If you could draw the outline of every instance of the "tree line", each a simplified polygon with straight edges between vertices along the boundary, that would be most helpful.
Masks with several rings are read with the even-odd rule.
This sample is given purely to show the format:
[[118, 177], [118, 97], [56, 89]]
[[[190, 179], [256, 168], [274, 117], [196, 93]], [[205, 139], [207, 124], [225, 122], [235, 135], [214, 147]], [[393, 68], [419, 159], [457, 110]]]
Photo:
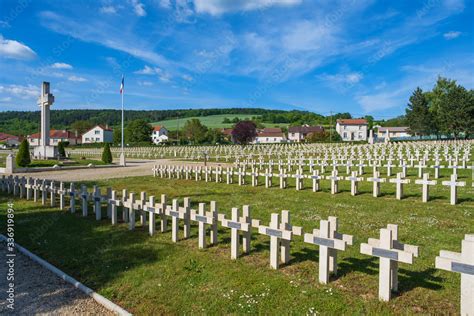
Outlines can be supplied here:
[[411, 96], [407, 105], [405, 118], [410, 131], [417, 136], [422, 136], [435, 135], [439, 137], [442, 135], [457, 138], [468, 138], [474, 134], [474, 90], [468, 90], [453, 80], [441, 77], [438, 77], [436, 84], [431, 91], [424, 91], [418, 86]]

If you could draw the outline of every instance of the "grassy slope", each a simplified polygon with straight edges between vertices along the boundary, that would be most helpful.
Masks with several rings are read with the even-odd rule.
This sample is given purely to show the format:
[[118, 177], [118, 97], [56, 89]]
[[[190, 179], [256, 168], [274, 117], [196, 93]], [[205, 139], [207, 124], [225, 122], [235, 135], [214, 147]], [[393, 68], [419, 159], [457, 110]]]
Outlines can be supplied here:
[[[239, 114], [227, 114], [223, 115], [215, 115], [199, 117], [193, 117], [183, 118], [179, 119], [179, 125], [181, 129], [183, 127], [187, 120], [194, 119], [200, 119], [201, 123], [209, 128], [229, 128], [233, 126], [233, 123], [225, 124], [221, 122], [225, 119], [223, 118], [228, 118], [231, 120], [236, 117], [240, 119], [250, 119], [254, 116], [260, 116], [258, 115], [253, 115], [249, 114], [245, 115]], [[165, 126], [169, 130], [176, 130], [178, 125], [178, 120], [175, 119], [171, 120], [166, 120], [152, 123], [152, 125], [161, 125]], [[282, 127], [288, 124], [275, 124], [265, 123], [264, 125], [267, 127], [280, 126]]]
[[[355, 244], [339, 254], [339, 276], [326, 286], [317, 284], [318, 247], [302, 243], [301, 237], [295, 237], [291, 251], [291, 264], [273, 272], [269, 267], [269, 238], [253, 234], [252, 252], [235, 262], [230, 261], [230, 231], [220, 228], [218, 246], [203, 250], [197, 250], [197, 227], [193, 225], [191, 238], [172, 245], [170, 232], [150, 237], [139, 225], [134, 233], [129, 231], [123, 223], [113, 228], [106, 219], [97, 224], [92, 215], [85, 219], [79, 215], [43, 208], [31, 202], [16, 201], [16, 237], [18, 242], [136, 314], [208, 312], [213, 313], [308, 313], [315, 311], [326, 313], [440, 313], [459, 313], [459, 274], [441, 271], [434, 268], [434, 259], [441, 249], [460, 251], [460, 243], [465, 233], [473, 233], [474, 221], [474, 200], [471, 187], [460, 190], [460, 205], [449, 206], [447, 189], [437, 187], [430, 192], [433, 200], [426, 204], [421, 203], [420, 186], [406, 186], [406, 200], [398, 201], [394, 199], [393, 185], [382, 185], [382, 198], [372, 198], [370, 183], [365, 183], [360, 187], [362, 194], [356, 197], [350, 197], [348, 183], [340, 184], [342, 193], [335, 195], [328, 194], [329, 182], [322, 182], [324, 192], [314, 193], [307, 189], [298, 193], [292, 188], [285, 190], [189, 181], [160, 179], [149, 177], [138, 177], [100, 182], [101, 186], [111, 186], [117, 190], [127, 188], [138, 193], [142, 190], [154, 195], [166, 194], [170, 198], [191, 198], [193, 208], [197, 208], [196, 202], [218, 201], [219, 212], [229, 214], [232, 207], [248, 204], [252, 206], [253, 217], [268, 223], [271, 213], [286, 209], [291, 211], [293, 224], [302, 226], [308, 231], [319, 226], [319, 219], [335, 214], [340, 220], [340, 232], [355, 235]], [[379, 229], [389, 223], [399, 224], [399, 238], [403, 242], [420, 246], [420, 257], [416, 258], [413, 265], [400, 264], [400, 294], [387, 304], [377, 301], [378, 275], [378, 259], [359, 254], [360, 243], [371, 237], [378, 238]], [[0, 196], [0, 213], [5, 216], [6, 200]]]

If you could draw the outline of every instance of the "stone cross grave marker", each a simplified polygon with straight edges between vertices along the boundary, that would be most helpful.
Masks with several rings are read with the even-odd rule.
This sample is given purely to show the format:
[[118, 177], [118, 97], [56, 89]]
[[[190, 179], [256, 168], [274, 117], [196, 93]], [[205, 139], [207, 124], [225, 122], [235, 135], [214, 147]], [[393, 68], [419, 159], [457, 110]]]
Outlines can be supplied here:
[[[291, 223], [290, 217], [290, 213], [288, 210], [284, 210], [281, 212], [281, 216], [280, 229], [283, 230], [290, 231], [295, 235], [301, 236], [303, 235], [303, 231], [302, 227], [297, 226], [293, 226]], [[281, 250], [281, 262], [284, 264], [288, 263], [290, 259], [290, 246], [291, 240], [282, 239], [280, 240]]]
[[352, 181], [351, 182], [351, 195], [354, 196], [358, 194], [358, 182], [362, 181], [365, 179], [362, 177], [358, 177], [357, 175], [357, 171], [353, 171], [351, 176], [344, 179]]
[[236, 260], [239, 256], [240, 248], [239, 243], [240, 245], [239, 231], [245, 232], [249, 232], [251, 229], [251, 225], [245, 222], [241, 222], [239, 216], [239, 208], [232, 208], [232, 215], [230, 220], [226, 219], [225, 216], [221, 216], [221, 222], [222, 226], [226, 227], [231, 229], [231, 259]]
[[332, 173], [332, 175], [325, 178], [332, 180], [331, 181], [331, 194], [337, 194], [339, 191], [339, 186], [338, 184], [339, 180], [343, 179], [343, 177], [338, 177], [338, 173], [337, 170], [333, 170]]
[[118, 223], [117, 216], [117, 207], [121, 205], [122, 204], [122, 200], [117, 198], [117, 194], [115, 190], [112, 190], [110, 198], [108, 199], [108, 203], [111, 207], [111, 221], [112, 225], [116, 225]]
[[312, 186], [313, 192], [321, 191], [320, 190], [320, 180], [324, 177], [319, 175], [319, 171], [314, 169], [312, 175], [308, 175], [308, 178], [312, 179]]
[[410, 179], [403, 179], [402, 174], [403, 173], [399, 172], [396, 178], [389, 179], [389, 182], [392, 183], [396, 183], [396, 199], [401, 200], [403, 197], [403, 185], [409, 183], [410, 183]]
[[366, 179], [368, 180], [366, 181], [373, 182], [373, 197], [379, 197], [380, 195], [380, 185], [381, 183], [386, 181], [386, 179], [384, 178], [380, 178], [380, 176], [379, 172], [376, 172], [373, 177], [370, 177]]
[[81, 185], [81, 190], [80, 197], [82, 201], [82, 215], [83, 217], [87, 217], [88, 213], [88, 200], [90, 199], [89, 194], [85, 185]]
[[[217, 236], [217, 212], [214, 200], [211, 204], [211, 212], [205, 212], [205, 203], [199, 203], [199, 207], [198, 212], [191, 210], [191, 220], [197, 222], [198, 222], [198, 226], [199, 230], [198, 235], [198, 245], [200, 249], [206, 248], [206, 225], [210, 225], [212, 228], [213, 238], [211, 238], [211, 244], [214, 244], [215, 240]], [[214, 208], [212, 207], [212, 203], [214, 204]]]
[[461, 315], [474, 315], [474, 234], [466, 234], [464, 239], [462, 242], [461, 253], [442, 250], [440, 251], [440, 255], [436, 257], [435, 266], [436, 268], [452, 272], [456, 272], [461, 274]]
[[320, 229], [314, 229], [312, 233], [308, 233], [304, 234], [304, 241], [307, 243], [318, 245], [320, 246], [319, 257], [319, 282], [323, 284], [327, 284], [329, 280], [329, 276], [330, 272], [337, 273], [337, 250], [345, 251], [346, 245], [353, 245], [353, 236], [344, 234], [337, 232], [338, 221], [337, 217], [329, 217], [328, 220], [320, 220]]
[[426, 203], [429, 199], [429, 186], [432, 185], [436, 185], [438, 181], [434, 180], [429, 180], [429, 173], [425, 173], [424, 175], [423, 173], [423, 179], [421, 180], [419, 179], [415, 180], [416, 185], [417, 184], [421, 184], [422, 186], [422, 202]]
[[283, 239], [291, 242], [292, 236], [292, 231], [290, 230], [282, 229], [279, 224], [279, 213], [271, 213], [271, 220], [269, 226], [260, 225], [258, 229], [259, 233], [265, 235], [270, 236], [270, 266], [274, 269], [278, 269], [280, 260], [279, 256], [280, 250], [280, 240]]
[[457, 180], [457, 176], [453, 174], [452, 176], [451, 174], [451, 180], [449, 181], [442, 181], [442, 185], [451, 187], [450, 188], [450, 204], [453, 205], [457, 204], [457, 187], [459, 186], [463, 187], [467, 184], [465, 182], [461, 181], [455, 181]]
[[409, 264], [413, 264], [413, 257], [418, 257], [418, 246], [403, 244], [398, 241], [398, 226], [390, 224], [387, 227], [380, 230], [380, 239], [369, 238], [368, 243], [362, 243], [360, 247], [360, 253], [372, 256], [380, 257], [379, 270], [379, 300], [384, 301], [388, 301], [391, 299], [392, 291], [398, 291], [398, 262], [401, 262]]
[[303, 188], [303, 179], [306, 177], [303, 174], [301, 169], [297, 169], [296, 173], [292, 176], [295, 178], [296, 190], [302, 190]]

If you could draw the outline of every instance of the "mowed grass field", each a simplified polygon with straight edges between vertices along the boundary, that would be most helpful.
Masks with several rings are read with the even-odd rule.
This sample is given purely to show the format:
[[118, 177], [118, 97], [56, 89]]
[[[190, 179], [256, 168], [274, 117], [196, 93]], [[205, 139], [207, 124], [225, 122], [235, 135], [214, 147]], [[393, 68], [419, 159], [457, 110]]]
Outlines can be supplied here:
[[[261, 115], [247, 114], [244, 115], [240, 114], [225, 114], [223, 115], [217, 115], [194, 117], [181, 118], [179, 119], [165, 120], [157, 122], [152, 123], [153, 126], [158, 125], [164, 126], [169, 130], [176, 130], [178, 127], [178, 120], [179, 122], [179, 128], [183, 127], [187, 120], [196, 119], [200, 119], [201, 123], [209, 128], [230, 128], [236, 123], [227, 123], [229, 124], [222, 123], [225, 118], [231, 120], [237, 117], [241, 120], [250, 119], [253, 117], [258, 117]], [[282, 127], [289, 125], [287, 124], [281, 124], [263, 123], [267, 127], [273, 127], [277, 126]]]
[[[220, 314], [318, 314], [400, 314], [427, 313], [459, 314], [460, 275], [435, 269], [434, 262], [440, 250], [460, 251], [461, 241], [466, 233], [474, 233], [474, 195], [471, 187], [461, 188], [459, 192], [459, 205], [449, 206], [448, 189], [440, 186], [432, 187], [430, 203], [421, 203], [421, 186], [408, 184], [405, 188], [406, 199], [399, 201], [394, 198], [394, 185], [382, 184], [382, 197], [372, 198], [372, 184], [364, 182], [360, 186], [361, 195], [351, 197], [349, 183], [340, 183], [341, 193], [332, 196], [329, 192], [329, 181], [321, 181], [323, 192], [313, 192], [307, 187], [302, 191], [296, 191], [292, 180], [288, 189], [270, 188], [232, 185], [156, 178], [150, 176], [109, 180], [97, 183], [103, 188], [110, 186], [119, 191], [125, 188], [138, 194], [143, 190], [159, 199], [161, 194], [166, 194], [170, 203], [176, 197], [182, 206], [184, 197], [189, 197], [195, 210], [200, 202], [217, 201], [219, 212], [229, 215], [232, 207], [251, 206], [252, 216], [268, 226], [271, 213], [290, 209], [292, 223], [303, 227], [306, 232], [319, 227], [319, 220], [332, 216], [339, 217], [339, 232], [354, 235], [355, 243], [338, 255], [339, 270], [328, 285], [318, 284], [318, 247], [303, 242], [301, 237], [295, 236], [291, 244], [291, 262], [275, 271], [269, 267], [269, 238], [253, 231], [251, 252], [235, 261], [230, 260], [230, 230], [219, 227], [219, 244], [204, 250], [198, 250], [197, 225], [193, 224], [191, 238], [172, 244], [170, 231], [150, 237], [147, 228], [138, 223], [135, 231], [129, 231], [126, 223], [111, 227], [109, 220], [96, 221], [90, 206], [88, 218], [83, 218], [78, 208], [75, 214], [42, 206], [38, 203], [14, 200], [16, 241], [134, 314], [184, 314], [197, 313]], [[360, 254], [360, 243], [367, 242], [368, 237], [379, 238], [379, 229], [390, 223], [399, 225], [399, 241], [420, 246], [420, 257], [414, 259], [414, 265], [399, 264], [399, 291], [389, 303], [378, 302], [378, 259]], [[8, 197], [0, 194], [1, 230], [5, 231], [5, 213]], [[471, 184], [471, 175], [463, 170], [460, 178]]]

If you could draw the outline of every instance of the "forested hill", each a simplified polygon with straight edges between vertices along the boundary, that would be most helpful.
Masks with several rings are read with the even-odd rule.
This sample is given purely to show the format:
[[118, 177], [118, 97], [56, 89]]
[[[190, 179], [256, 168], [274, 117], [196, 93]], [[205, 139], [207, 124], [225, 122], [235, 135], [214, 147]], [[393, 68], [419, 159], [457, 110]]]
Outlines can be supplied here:
[[[303, 123], [324, 123], [325, 117], [311, 112], [301, 111], [292, 111], [272, 110], [257, 108], [223, 108], [219, 109], [191, 109], [169, 110], [125, 110], [125, 119], [126, 123], [136, 119], [143, 119], [150, 123], [170, 119], [207, 116], [213, 115], [234, 114], [239, 114], [252, 116], [257, 115], [259, 119], [266, 122], [294, 124]], [[72, 124], [78, 121], [87, 121], [93, 124], [107, 124], [110, 126], [116, 126], [120, 125], [121, 119], [121, 111], [105, 109], [98, 110], [86, 109], [88, 110], [80, 109], [76, 110], [51, 110], [51, 128], [58, 129], [70, 129]], [[8, 133], [18, 135], [26, 135], [38, 131], [40, 119], [40, 111], [8, 111], [6, 112], [0, 112], [0, 132]], [[346, 113], [338, 116], [345, 117], [350, 115]]]

